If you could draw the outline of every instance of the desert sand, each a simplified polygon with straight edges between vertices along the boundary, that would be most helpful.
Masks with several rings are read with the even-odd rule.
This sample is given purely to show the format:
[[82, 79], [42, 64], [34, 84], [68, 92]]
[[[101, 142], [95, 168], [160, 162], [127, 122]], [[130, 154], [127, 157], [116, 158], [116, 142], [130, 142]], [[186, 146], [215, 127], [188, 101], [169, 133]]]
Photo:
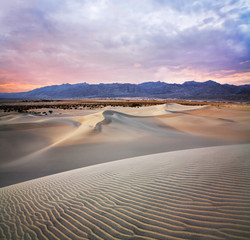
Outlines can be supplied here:
[[172, 103], [138, 108], [118, 107], [106, 107], [101, 109], [83, 110], [55, 111], [51, 114], [44, 116], [26, 113], [0, 112], [0, 239], [249, 239], [250, 231], [250, 113], [246, 107], [234, 106], [186, 106]]

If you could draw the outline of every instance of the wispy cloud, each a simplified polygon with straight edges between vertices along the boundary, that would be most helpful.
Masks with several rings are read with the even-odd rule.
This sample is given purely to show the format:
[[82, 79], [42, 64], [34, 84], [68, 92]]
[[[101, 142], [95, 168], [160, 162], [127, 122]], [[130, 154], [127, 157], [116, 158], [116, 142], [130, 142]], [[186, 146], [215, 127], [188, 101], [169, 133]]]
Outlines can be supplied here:
[[250, 65], [250, 19], [250, 5], [248, 0], [227, 0], [222, 2], [213, 0], [196, 1], [172, 0], [119, 1], [111, 0], [69, 0], [41, 1], [33, 0], [27, 1], [13, 0], [0, 2], [0, 81], [1, 91], [18, 91], [22, 88], [10, 88], [8, 84], [14, 83], [26, 90], [30, 87], [52, 84], [84, 82], [94, 83], [101, 82], [139, 82], [157, 80], [169, 82], [183, 82], [187, 80], [193, 80], [200, 81], [210, 79], [237, 84], [244, 83], [250, 83], [249, 73]]

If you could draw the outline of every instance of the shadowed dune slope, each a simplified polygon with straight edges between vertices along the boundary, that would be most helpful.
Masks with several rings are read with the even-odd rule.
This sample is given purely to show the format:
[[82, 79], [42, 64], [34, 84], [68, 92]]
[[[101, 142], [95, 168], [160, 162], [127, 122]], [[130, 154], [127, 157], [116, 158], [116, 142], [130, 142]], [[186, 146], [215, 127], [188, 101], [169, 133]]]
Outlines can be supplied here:
[[0, 188], [0, 239], [7, 239], [162, 239], [249, 239], [250, 233], [250, 164], [249, 155], [250, 144], [240, 144], [242, 145], [222, 146], [176, 151], [132, 158], [96, 165], [45, 177], [2, 188]]

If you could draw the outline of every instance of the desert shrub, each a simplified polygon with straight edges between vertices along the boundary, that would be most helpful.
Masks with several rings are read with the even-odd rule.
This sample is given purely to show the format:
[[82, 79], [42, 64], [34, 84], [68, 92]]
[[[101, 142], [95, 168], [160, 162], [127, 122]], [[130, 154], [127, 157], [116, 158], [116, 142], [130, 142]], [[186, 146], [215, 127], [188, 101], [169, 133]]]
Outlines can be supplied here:
[[132, 103], [131, 102], [130, 107], [140, 107], [142, 105], [138, 103]]

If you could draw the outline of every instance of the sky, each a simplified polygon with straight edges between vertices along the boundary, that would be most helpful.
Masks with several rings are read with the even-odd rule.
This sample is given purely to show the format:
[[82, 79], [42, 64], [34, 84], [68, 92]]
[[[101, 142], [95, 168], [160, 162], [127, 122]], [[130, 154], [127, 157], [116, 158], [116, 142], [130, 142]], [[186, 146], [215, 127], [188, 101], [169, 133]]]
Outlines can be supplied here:
[[250, 84], [250, 1], [245, 0], [145, 0], [20, 0], [2, 0], [0, 4], [0, 92], [15, 92], [26, 91], [43, 86], [67, 83], [71, 84], [85, 82], [92, 84], [105, 83], [140, 83], [148, 81], [161, 81], [169, 83], [182, 83], [186, 81], [200, 81], [213, 80], [218, 82], [238, 85], [245, 84]]

